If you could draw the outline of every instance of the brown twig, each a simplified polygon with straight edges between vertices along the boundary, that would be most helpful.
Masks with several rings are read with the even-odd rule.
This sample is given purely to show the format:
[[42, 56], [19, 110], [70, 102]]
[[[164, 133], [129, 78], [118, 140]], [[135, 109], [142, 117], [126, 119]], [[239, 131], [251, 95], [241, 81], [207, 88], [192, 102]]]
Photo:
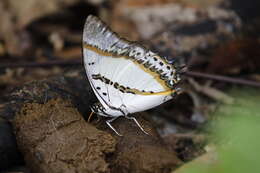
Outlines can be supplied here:
[[230, 83], [244, 85], [256, 87], [260, 87], [260, 83], [258, 82], [253, 81], [249, 80], [245, 80], [245, 79], [229, 77], [225, 76], [212, 74], [197, 72], [191, 71], [187, 71], [185, 74], [192, 77], [202, 78], [214, 80]]
[[[207, 79], [220, 81], [230, 83], [243, 85], [256, 87], [260, 87], [260, 83], [258, 82], [248, 80], [237, 78], [230, 77], [219, 75], [205, 73], [190, 71], [186, 71], [184, 74], [188, 76], [194, 77], [197, 78], [203, 78]], [[80, 65], [82, 64], [82, 60], [78, 59], [77, 60], [61, 61], [60, 60], [54, 61], [43, 62], [27, 63], [14, 63], [0, 64], [0, 69], [7, 68], [34, 68], [43, 67], [62, 66]]]

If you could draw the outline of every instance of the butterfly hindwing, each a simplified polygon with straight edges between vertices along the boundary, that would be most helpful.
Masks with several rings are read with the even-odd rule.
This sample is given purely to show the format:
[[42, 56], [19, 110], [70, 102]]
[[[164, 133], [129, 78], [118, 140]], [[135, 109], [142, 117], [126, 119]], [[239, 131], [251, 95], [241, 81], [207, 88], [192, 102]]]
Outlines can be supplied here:
[[84, 64], [88, 78], [95, 93], [100, 102], [106, 109], [123, 107], [130, 113], [138, 112], [151, 108], [171, 99], [171, 93], [174, 92], [173, 87], [173, 83], [176, 82], [175, 69], [163, 59], [154, 53], [135, 43], [123, 39], [109, 29], [104, 23], [94, 16], [88, 16], [84, 29], [83, 38], [83, 44]]

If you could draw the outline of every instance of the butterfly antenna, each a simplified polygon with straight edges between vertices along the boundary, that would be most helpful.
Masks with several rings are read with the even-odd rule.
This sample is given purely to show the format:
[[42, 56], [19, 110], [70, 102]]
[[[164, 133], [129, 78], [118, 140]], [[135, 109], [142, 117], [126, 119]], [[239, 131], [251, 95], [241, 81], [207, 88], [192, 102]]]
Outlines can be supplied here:
[[129, 119], [134, 121], [137, 125], [145, 134], [149, 135], [150, 134], [146, 132], [136, 119], [135, 117], [130, 117], [126, 115], [125, 114], [125, 118]]
[[111, 124], [111, 122], [112, 122], [119, 117], [113, 117], [113, 118], [106, 121], [106, 124], [119, 136], [124, 136], [122, 135], [118, 132], [117, 131]]

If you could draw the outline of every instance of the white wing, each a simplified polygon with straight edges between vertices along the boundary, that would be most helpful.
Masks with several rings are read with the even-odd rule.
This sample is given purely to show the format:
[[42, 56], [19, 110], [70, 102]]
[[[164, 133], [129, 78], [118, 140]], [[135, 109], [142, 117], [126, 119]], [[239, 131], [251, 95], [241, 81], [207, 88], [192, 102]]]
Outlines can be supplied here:
[[[129, 113], [137, 112], [149, 109], [158, 105], [172, 98], [171, 95], [174, 91], [174, 84], [179, 80], [175, 72], [175, 68], [161, 57], [137, 44], [120, 38], [114, 33], [102, 22], [97, 18], [93, 16], [89, 16], [86, 21], [83, 36], [83, 44], [84, 64], [89, 81], [98, 99], [105, 109], [117, 108], [120, 109], [123, 107]], [[114, 116], [119, 116], [120, 112], [116, 115], [116, 113], [110, 112]]]

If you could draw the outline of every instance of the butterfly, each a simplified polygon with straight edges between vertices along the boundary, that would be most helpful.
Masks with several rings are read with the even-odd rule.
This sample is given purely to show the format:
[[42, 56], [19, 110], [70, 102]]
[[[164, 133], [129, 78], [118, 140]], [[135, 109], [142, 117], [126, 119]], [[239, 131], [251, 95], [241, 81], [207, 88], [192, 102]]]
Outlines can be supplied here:
[[145, 134], [145, 131], [134, 117], [131, 117], [130, 114], [147, 110], [157, 106], [173, 98], [173, 96], [180, 90], [175, 85], [180, 81], [180, 77], [175, 66], [165, 58], [160, 57], [159, 55], [134, 42], [121, 38], [115, 33], [103, 22], [98, 18], [92, 15], [89, 15], [86, 20], [83, 33], [83, 58], [85, 70], [90, 84], [99, 102], [92, 105], [91, 110], [97, 114], [109, 118], [106, 122], [109, 127], [117, 134], [121, 136], [111, 124], [111, 122], [121, 116], [134, 121]]

